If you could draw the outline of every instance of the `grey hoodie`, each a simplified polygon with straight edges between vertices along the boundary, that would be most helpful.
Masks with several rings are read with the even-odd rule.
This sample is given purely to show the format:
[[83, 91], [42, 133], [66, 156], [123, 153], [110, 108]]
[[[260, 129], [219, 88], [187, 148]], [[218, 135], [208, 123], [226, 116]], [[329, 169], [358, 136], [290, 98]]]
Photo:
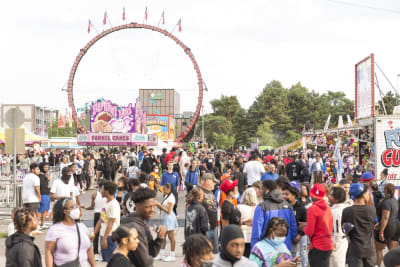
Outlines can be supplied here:
[[160, 250], [163, 240], [158, 238], [154, 240], [150, 230], [150, 229], [145, 220], [138, 216], [136, 212], [130, 214], [126, 217], [121, 219], [121, 223], [129, 228], [134, 228], [138, 231], [139, 245], [135, 251], [129, 252], [128, 256], [131, 261], [135, 266], [152, 267], [153, 265], [153, 257], [157, 256]]
[[231, 262], [223, 260], [220, 256], [219, 253], [216, 258], [214, 260], [212, 267], [258, 267], [257, 263], [252, 261], [251, 261], [245, 257], [242, 256], [242, 257], [239, 261], [235, 262], [232, 266]]

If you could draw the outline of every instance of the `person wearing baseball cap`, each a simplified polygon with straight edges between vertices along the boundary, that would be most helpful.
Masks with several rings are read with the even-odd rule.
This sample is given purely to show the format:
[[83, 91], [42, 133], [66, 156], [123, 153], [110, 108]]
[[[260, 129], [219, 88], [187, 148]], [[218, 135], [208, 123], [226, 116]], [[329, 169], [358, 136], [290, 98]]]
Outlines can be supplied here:
[[[295, 215], [291, 206], [284, 198], [283, 194], [281, 192], [277, 187], [278, 187], [276, 182], [272, 180], [264, 180], [262, 184], [262, 189], [264, 201], [259, 204], [256, 208], [254, 214], [252, 227], [251, 244], [252, 249], [258, 241], [262, 240], [267, 227], [269, 221], [274, 217], [280, 217], [286, 220], [289, 226], [288, 233], [285, 239], [285, 243], [290, 252], [292, 243], [295, 239], [297, 235], [297, 225]], [[277, 181], [281, 179], [278, 177]], [[282, 188], [284, 187], [281, 183]]]
[[368, 205], [375, 207], [374, 197], [372, 191], [371, 187], [375, 177], [374, 176], [371, 172], [368, 171], [363, 173], [362, 174], [360, 179], [361, 183], [362, 183], [367, 186], [371, 196], [369, 200]]
[[333, 218], [331, 210], [324, 199], [325, 195], [325, 188], [322, 184], [316, 183], [310, 191], [310, 195], [313, 201], [312, 205], [307, 212], [307, 223], [300, 222], [299, 229], [303, 228], [304, 233], [310, 238], [310, 250], [308, 256], [310, 267], [329, 266], [329, 258], [333, 248], [332, 234], [333, 226]]
[[342, 215], [342, 224], [348, 223], [354, 225], [354, 228], [348, 234], [350, 241], [348, 249], [348, 258], [349, 266], [369, 266], [374, 267], [376, 263], [376, 254], [374, 238], [374, 229], [376, 212], [375, 208], [368, 205], [371, 195], [366, 185], [359, 183], [353, 183], [350, 187], [349, 193], [351, 198], [354, 200], [354, 205], [344, 209]]
[[226, 194], [225, 199], [223, 202], [221, 209], [222, 218], [221, 223], [223, 228], [224, 227], [230, 224], [242, 225], [241, 224], [241, 215], [240, 211], [236, 208], [234, 204], [234, 200], [233, 195], [237, 192], [237, 188], [238, 180], [233, 181], [229, 179], [225, 179], [220, 186], [220, 190]]

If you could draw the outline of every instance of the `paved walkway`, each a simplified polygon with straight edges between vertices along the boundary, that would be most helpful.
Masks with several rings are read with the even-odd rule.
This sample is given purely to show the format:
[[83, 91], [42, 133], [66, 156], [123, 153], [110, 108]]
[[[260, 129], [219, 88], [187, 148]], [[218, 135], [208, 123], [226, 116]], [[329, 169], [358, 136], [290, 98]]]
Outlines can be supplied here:
[[[177, 261], [171, 262], [156, 261], [154, 265], [156, 267], [160, 267], [179, 266], [183, 260], [182, 253], [182, 245], [184, 241], [184, 234], [183, 230], [184, 220], [184, 211], [185, 197], [183, 191], [179, 195], [178, 219], [180, 227], [175, 231], [176, 243], [176, 255]], [[11, 211], [10, 209], [2, 209], [0, 212], [0, 233], [7, 233], [7, 226], [11, 221], [10, 217]], [[42, 262], [44, 267], [45, 261], [44, 256], [46, 230], [45, 233], [35, 236], [35, 242], [38, 246], [40, 250], [42, 257]], [[93, 211], [84, 210], [82, 220], [89, 228], [93, 228]], [[81, 204], [86, 206], [90, 205], [90, 197], [94, 190], [82, 194], [80, 198]], [[161, 220], [160, 219], [160, 212], [156, 207], [156, 213], [150, 223], [159, 225]], [[5, 237], [0, 238], [0, 251], [5, 251]], [[1, 253], [0, 258], [0, 266], [5, 266], [5, 257], [4, 253]], [[97, 266], [101, 267], [107, 264], [101, 262], [97, 262]], [[156, 198], [160, 201], [162, 196], [160, 192]], [[169, 241], [167, 241], [167, 249], [169, 252]]]

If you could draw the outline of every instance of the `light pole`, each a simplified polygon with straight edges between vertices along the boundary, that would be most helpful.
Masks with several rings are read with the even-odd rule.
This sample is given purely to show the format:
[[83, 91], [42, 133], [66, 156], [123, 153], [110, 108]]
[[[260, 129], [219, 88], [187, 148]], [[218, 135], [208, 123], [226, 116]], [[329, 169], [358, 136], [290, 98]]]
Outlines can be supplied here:
[[202, 143], [205, 144], [204, 133], [204, 105], [202, 105]]

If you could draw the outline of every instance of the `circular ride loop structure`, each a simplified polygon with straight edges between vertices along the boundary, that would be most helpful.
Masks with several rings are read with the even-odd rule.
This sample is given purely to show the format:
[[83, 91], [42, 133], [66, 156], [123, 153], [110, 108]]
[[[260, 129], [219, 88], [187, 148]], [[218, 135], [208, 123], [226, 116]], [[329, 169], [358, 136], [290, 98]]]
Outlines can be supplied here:
[[83, 57], [86, 53], [90, 47], [91, 47], [98, 41], [104, 37], [114, 32], [126, 29], [144, 29], [153, 31], [158, 32], [168, 37], [174, 41], [181, 47], [188, 56], [192, 62], [197, 75], [199, 92], [198, 101], [195, 113], [189, 125], [186, 129], [178, 138], [175, 142], [182, 142], [185, 138], [191, 131], [195, 125], [200, 113], [202, 105], [203, 97], [203, 82], [200, 70], [197, 62], [195, 59], [193, 54], [189, 48], [181, 41], [174, 35], [165, 30], [158, 27], [146, 24], [141, 24], [134, 22], [114, 27], [113, 27], [100, 33], [96, 36], [89, 42], [88, 42], [84, 48], [80, 49], [80, 52], [76, 58], [70, 72], [67, 89], [68, 97], [68, 104], [72, 111], [72, 115], [73, 119], [76, 124], [78, 130], [82, 133], [86, 133], [85, 129], [81, 124], [78, 118], [74, 102], [73, 93], [73, 89], [75, 74], [77, 70], [79, 64]]

